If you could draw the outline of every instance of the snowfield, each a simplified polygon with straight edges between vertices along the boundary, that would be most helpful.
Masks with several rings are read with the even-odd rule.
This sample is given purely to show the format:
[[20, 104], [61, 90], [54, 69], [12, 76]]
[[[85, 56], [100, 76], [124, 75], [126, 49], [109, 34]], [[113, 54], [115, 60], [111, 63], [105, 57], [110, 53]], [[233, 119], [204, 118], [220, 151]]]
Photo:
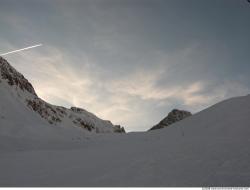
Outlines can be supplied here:
[[250, 95], [247, 96], [229, 99], [213, 106], [201, 112], [172, 125], [167, 128], [146, 132], [123, 134], [99, 134], [91, 135], [69, 141], [57, 140], [47, 140], [46, 137], [35, 140], [16, 138], [1, 136], [0, 161], [0, 185], [3, 186], [250, 186], [250, 151], [249, 147], [250, 139]]
[[68, 109], [51, 105], [38, 98], [31, 84], [0, 57], [0, 186], [123, 186], [141, 186], [145, 187], [152, 186], [250, 186], [250, 95], [226, 100], [174, 124], [166, 128], [145, 132], [137, 132], [125, 134], [119, 126], [114, 126], [111, 122], [100, 119], [85, 110], [77, 108]]

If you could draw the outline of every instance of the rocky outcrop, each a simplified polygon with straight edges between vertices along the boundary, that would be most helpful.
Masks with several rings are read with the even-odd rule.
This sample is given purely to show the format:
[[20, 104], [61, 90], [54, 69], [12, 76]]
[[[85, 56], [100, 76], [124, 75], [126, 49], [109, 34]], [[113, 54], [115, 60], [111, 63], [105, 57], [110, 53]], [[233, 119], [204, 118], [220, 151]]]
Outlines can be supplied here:
[[43, 118], [47, 120], [50, 124], [54, 124], [58, 122], [61, 122], [63, 117], [67, 116], [66, 108], [53, 106], [47, 103], [39, 98], [35, 98], [32, 100], [27, 99], [27, 105], [40, 115]]
[[1, 57], [0, 58], [0, 72], [2, 79], [7, 80], [7, 81], [9, 85], [19, 87], [21, 90], [25, 90], [34, 95], [37, 96], [34, 89], [27, 79], [25, 79], [23, 75], [16, 71], [6, 60]]
[[114, 125], [114, 129], [115, 127], [114, 131], [117, 133], [126, 133], [125, 129], [123, 129], [125, 128], [120, 126], [120, 125]]
[[182, 110], [175, 109], [173, 110], [169, 113], [167, 117], [166, 117], [156, 125], [151, 128], [150, 130], [160, 129], [168, 126], [174, 123], [184, 119], [187, 117], [191, 116], [192, 114], [190, 112]]

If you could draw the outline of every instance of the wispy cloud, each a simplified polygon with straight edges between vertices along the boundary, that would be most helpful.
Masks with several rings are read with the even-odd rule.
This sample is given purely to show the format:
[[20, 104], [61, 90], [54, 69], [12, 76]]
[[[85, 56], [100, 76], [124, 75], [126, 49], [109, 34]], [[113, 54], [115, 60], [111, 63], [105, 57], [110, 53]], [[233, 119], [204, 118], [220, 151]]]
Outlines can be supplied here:
[[[249, 89], [245, 86], [236, 82], [226, 81], [222, 81], [220, 85], [215, 85], [210, 81], [194, 81], [189, 82], [168, 84], [167, 87], [156, 85], [171, 69], [160, 64], [155, 66], [155, 68], [137, 68], [129, 73], [118, 78], [103, 78], [102, 72], [106, 72], [103, 67], [100, 68], [95, 62], [93, 58], [83, 53], [79, 59], [76, 59], [68, 53], [53, 47], [46, 46], [40, 51], [33, 51], [20, 53], [9, 57], [10, 62], [31, 81], [40, 97], [51, 103], [68, 107], [73, 106], [77, 106], [82, 107], [96, 114], [101, 118], [108, 119], [115, 123], [125, 125], [128, 130], [144, 130], [148, 128], [161, 118], [162, 116], [157, 115], [159, 109], [163, 107], [167, 115], [167, 109], [169, 112], [173, 105], [178, 105], [179, 108], [186, 108], [192, 111], [197, 111], [230, 96], [239, 95], [249, 92]], [[178, 59], [184, 59], [188, 54], [186, 49], [183, 54], [178, 54], [178, 58], [174, 59], [175, 56], [171, 56], [159, 57], [159, 62], [165, 59], [165, 63], [169, 61], [178, 63]]]
[[[83, 62], [76, 67], [72, 66], [72, 61], [76, 61], [73, 57], [64, 52], [52, 47], [46, 47], [46, 51], [41, 52], [39, 51], [26, 52], [19, 55], [13, 55], [9, 59], [20, 72], [24, 73], [27, 78], [32, 82], [39, 96], [49, 102], [54, 104], [68, 106], [79, 106], [93, 112], [104, 119], [109, 119], [118, 124], [126, 125], [128, 130], [141, 130], [147, 128], [159, 119], [159, 115], [156, 119], [152, 112], [157, 112], [158, 107], [163, 107], [167, 110], [172, 107], [171, 103], [178, 102], [179, 107], [189, 108], [192, 111], [197, 111], [203, 108], [231, 95], [240, 95], [250, 91], [244, 86], [237, 83], [225, 82], [212, 88], [210, 87], [208, 82], [202, 81], [198, 81], [189, 83], [169, 85], [167, 89], [156, 85], [159, 80], [166, 74], [166, 70], [161, 67], [157, 67], [154, 69], [138, 69], [131, 72], [125, 76], [118, 78], [105, 80], [99, 75], [100, 69], [94, 62], [91, 62], [91, 57], [81, 57]], [[211, 92], [204, 92], [209, 87]], [[138, 121], [141, 121], [138, 127]]]

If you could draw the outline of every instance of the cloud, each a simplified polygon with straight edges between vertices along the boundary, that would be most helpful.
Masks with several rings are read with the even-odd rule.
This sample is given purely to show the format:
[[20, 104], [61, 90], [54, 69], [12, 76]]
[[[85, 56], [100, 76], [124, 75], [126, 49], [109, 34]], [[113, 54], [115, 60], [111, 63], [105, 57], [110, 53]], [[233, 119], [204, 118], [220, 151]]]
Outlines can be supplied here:
[[177, 99], [181, 99], [185, 105], [189, 105], [194, 106], [198, 104], [203, 104], [204, 102], [208, 102], [209, 97], [200, 94], [204, 87], [203, 83], [198, 81], [199, 82], [192, 83], [186, 86], [182, 84], [170, 86], [169, 88], [160, 88], [155, 85], [165, 72], [161, 70], [154, 70], [142, 71], [142, 70], [134, 72], [133, 74], [119, 80], [112, 81], [108, 86], [112, 86], [111, 90], [114, 91], [127, 94], [129, 96], [137, 96], [144, 100], [159, 100], [157, 101], [165, 100], [173, 98]]
[[[110, 120], [114, 123], [124, 125], [128, 131], [141, 130], [146, 130], [156, 123], [161, 119], [174, 107], [186, 109], [195, 112], [200, 110], [226, 98], [238, 95], [243, 95], [250, 92], [249, 88], [239, 81], [234, 81], [226, 80], [216, 83], [212, 80], [188, 80], [188, 75], [185, 81], [180, 82], [180, 80], [168, 82], [166, 79], [164, 84], [159, 85], [159, 81], [166, 76], [174, 72], [173, 68], [181, 68], [179, 64], [182, 60], [187, 60], [189, 56], [193, 53], [192, 48], [186, 49], [177, 53], [164, 55], [158, 52], [155, 55], [156, 63], [154, 67], [141, 67], [135, 66], [134, 69], [124, 75], [112, 77], [112, 72], [116, 72], [103, 67], [91, 56], [83, 52], [76, 57], [76, 56], [55, 47], [45, 45], [43, 48], [9, 56], [8, 59], [15, 68], [16, 68], [28, 78], [34, 86], [37, 93], [40, 97], [52, 104], [61, 105], [68, 107], [75, 106], [81, 107], [94, 113], [101, 118]], [[6, 45], [12, 49], [17, 48]], [[103, 73], [111, 75], [107, 77]]]

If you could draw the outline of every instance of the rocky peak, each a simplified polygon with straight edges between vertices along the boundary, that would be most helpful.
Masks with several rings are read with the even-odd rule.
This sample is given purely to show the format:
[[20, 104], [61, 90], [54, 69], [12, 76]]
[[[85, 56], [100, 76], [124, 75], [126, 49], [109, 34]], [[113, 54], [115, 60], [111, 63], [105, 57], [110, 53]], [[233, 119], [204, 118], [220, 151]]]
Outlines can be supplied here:
[[192, 115], [190, 112], [183, 110], [173, 109], [167, 116], [156, 125], [151, 128], [150, 130], [158, 129], [166, 127], [170, 125], [183, 119]]
[[18, 87], [22, 90], [24, 91], [25, 90], [34, 95], [37, 96], [33, 87], [29, 82], [28, 80], [24, 78], [24, 76], [14, 69], [6, 60], [1, 57], [0, 58], [0, 75], [2, 79], [7, 81], [7, 82], [10, 86], [14, 86]]
[[[110, 121], [104, 120], [99, 118], [95, 115], [81, 108], [76, 107], [72, 107], [69, 109], [59, 106], [52, 105], [43, 100], [37, 96], [33, 87], [24, 76], [17, 71], [4, 59], [0, 56], [0, 83], [2, 82], [19, 90], [19, 89], [32, 95], [33, 96], [25, 96], [27, 95], [21, 96], [17, 91], [18, 97], [21, 97], [20, 100], [25, 102], [28, 108], [33, 111], [40, 115], [40, 117], [47, 121], [49, 124], [53, 125], [73, 127], [79, 127], [84, 129], [90, 132], [103, 133], [114, 132], [121, 133], [125, 132], [123, 127], [113, 125]], [[2, 85], [0, 85], [1, 89]]]

